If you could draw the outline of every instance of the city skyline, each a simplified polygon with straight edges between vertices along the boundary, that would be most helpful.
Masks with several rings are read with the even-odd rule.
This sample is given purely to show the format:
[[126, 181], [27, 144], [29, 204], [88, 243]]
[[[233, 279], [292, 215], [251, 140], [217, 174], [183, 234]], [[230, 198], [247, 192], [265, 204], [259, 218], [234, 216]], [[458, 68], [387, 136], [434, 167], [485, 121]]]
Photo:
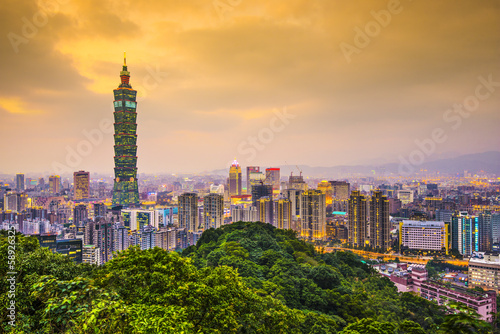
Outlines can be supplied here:
[[[116, 86], [122, 51], [127, 50], [130, 70], [135, 74], [130, 83], [139, 91], [138, 134], [138, 173], [181, 172], [191, 173], [227, 168], [235, 156], [242, 166], [276, 166], [290, 164], [326, 166], [397, 162], [420, 150], [427, 162], [450, 153], [463, 154], [497, 150], [500, 143], [498, 90], [500, 82], [497, 23], [500, 17], [500, 5], [493, 1], [474, 3], [445, 1], [440, 4], [403, 1], [378, 1], [362, 5], [337, 2], [297, 1], [286, 6], [253, 1], [222, 9], [210, 1], [185, 3], [151, 2], [145, 5], [122, 3], [119, 16], [114, 10], [115, 3], [70, 2], [53, 0], [52, 6], [42, 8], [30, 2], [14, 1], [2, 14], [0, 29], [5, 37], [0, 42], [2, 80], [0, 98], [2, 173], [45, 172], [49, 174], [72, 173], [79, 170], [112, 174], [113, 141], [111, 89]], [[470, 111], [455, 109], [455, 104], [469, 106]], [[67, 157], [79, 150], [85, 153]], [[255, 145], [250, 138], [258, 138]]]

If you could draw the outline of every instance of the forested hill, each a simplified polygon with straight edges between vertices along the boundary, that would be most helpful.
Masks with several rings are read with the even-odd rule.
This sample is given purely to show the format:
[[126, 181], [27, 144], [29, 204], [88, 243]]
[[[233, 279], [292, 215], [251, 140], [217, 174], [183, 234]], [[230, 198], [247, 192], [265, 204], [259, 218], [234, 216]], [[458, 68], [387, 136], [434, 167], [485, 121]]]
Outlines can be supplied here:
[[[192, 246], [180, 254], [157, 249], [142, 251], [134, 247], [116, 255], [114, 259], [102, 266], [76, 265], [67, 258], [40, 247], [36, 238], [16, 234], [16, 327], [10, 327], [7, 306], [11, 299], [8, 295], [9, 284], [4, 278], [0, 285], [1, 332], [22, 333], [279, 333], [333, 333], [356, 334], [449, 333], [451, 327], [467, 330], [486, 326], [469, 315], [445, 315], [444, 311], [433, 303], [408, 293], [399, 294], [387, 278], [380, 277], [351, 253], [316, 254], [312, 246], [297, 239], [292, 231], [275, 229], [269, 224], [240, 222], [217, 229], [205, 231], [196, 246]], [[0, 274], [5, 278], [8, 271], [8, 244], [6, 234], [3, 230], [0, 234]], [[484, 333], [491, 333], [491, 329], [484, 328]]]

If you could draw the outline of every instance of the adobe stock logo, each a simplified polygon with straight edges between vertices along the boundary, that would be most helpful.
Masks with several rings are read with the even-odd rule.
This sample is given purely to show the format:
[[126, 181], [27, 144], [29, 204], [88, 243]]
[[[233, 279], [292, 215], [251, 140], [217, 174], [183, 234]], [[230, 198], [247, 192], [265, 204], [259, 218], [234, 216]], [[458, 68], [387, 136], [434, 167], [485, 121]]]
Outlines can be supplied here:
[[77, 166], [83, 161], [83, 158], [88, 156], [92, 153], [94, 148], [100, 145], [104, 139], [104, 135], [109, 135], [113, 133], [113, 122], [109, 119], [102, 119], [100, 122], [98, 127], [89, 130], [85, 129], [81, 132], [86, 139], [80, 140], [74, 148], [68, 145], [64, 148], [66, 149], [65, 164], [56, 161], [52, 163], [52, 168], [56, 174], [72, 173]]
[[366, 23], [363, 29], [357, 26], [354, 29], [355, 35], [353, 41], [353, 45], [342, 41], [339, 46], [348, 64], [351, 63], [353, 54], [360, 54], [363, 49], [369, 46], [372, 40], [380, 35], [382, 29], [387, 27], [391, 23], [393, 15], [399, 14], [404, 10], [399, 0], [389, 0], [387, 4], [387, 9], [383, 9], [378, 11], [372, 10], [370, 13], [374, 20], [372, 20]]
[[274, 115], [269, 122], [269, 126], [263, 128], [258, 131], [257, 135], [253, 136], [249, 136], [238, 145], [237, 150], [240, 155], [246, 155], [246, 162], [252, 162], [256, 157], [258, 151], [263, 151], [267, 145], [271, 143], [274, 139], [276, 134], [284, 131], [287, 125], [289, 125], [292, 119], [296, 118], [296, 116], [288, 112], [285, 106], [282, 110], [273, 110]]
[[[454, 132], [459, 129], [463, 123], [463, 119], [469, 118], [473, 112], [477, 110], [481, 102], [486, 100], [492, 96], [495, 91], [495, 87], [500, 87], [500, 82], [494, 82], [491, 73], [486, 79], [482, 76], [477, 77], [480, 84], [476, 86], [474, 94], [464, 98], [461, 104], [454, 104], [453, 107], [445, 111], [442, 118], [445, 123], [451, 123], [451, 128]], [[418, 148], [412, 151], [407, 157], [399, 156], [400, 163], [398, 169], [399, 175], [408, 176], [415, 172], [416, 168], [424, 163], [426, 158], [434, 153], [438, 145], [444, 143], [448, 138], [446, 130], [440, 127], [437, 127], [432, 130], [429, 138], [425, 138], [421, 140], [416, 139], [414, 142]]]
[[21, 35], [14, 32], [8, 32], [7, 37], [15, 53], [19, 53], [19, 46], [22, 44], [28, 44], [30, 40], [36, 37], [40, 29], [47, 25], [49, 21], [49, 17], [53, 17], [59, 10], [59, 5], [67, 4], [69, 0], [46, 0], [40, 2], [40, 7], [38, 11], [34, 13], [31, 19], [24, 16], [21, 19], [22, 24], [21, 31]]

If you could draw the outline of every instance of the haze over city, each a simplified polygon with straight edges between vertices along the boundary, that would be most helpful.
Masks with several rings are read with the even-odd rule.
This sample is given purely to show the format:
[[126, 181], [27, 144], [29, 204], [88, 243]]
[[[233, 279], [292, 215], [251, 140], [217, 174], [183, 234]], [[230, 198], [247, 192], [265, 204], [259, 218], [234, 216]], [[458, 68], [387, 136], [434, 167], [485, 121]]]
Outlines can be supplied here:
[[[467, 2], [463, 1], [383, 1], [355, 2], [307, 0], [272, 2], [257, 0], [234, 1], [223, 6], [218, 1], [55, 1], [46, 3], [30, 1], [4, 1], [1, 12], [0, 69], [0, 149], [3, 173], [30, 172], [56, 173], [60, 163], [72, 171], [81, 169], [112, 174], [113, 168], [113, 132], [99, 130], [102, 122], [111, 121], [113, 114], [113, 90], [117, 87], [125, 50], [133, 88], [138, 90], [138, 172], [198, 172], [226, 168], [235, 157], [244, 165], [263, 165], [306, 164], [314, 166], [398, 162], [420, 148], [416, 143], [432, 139], [435, 128], [442, 130], [425, 160], [496, 150], [500, 147], [499, 120], [499, 98], [500, 4], [496, 1]], [[101, 132], [87, 153], [68, 166], [68, 152], [76, 149], [93, 129]], [[469, 109], [459, 112], [455, 104], [469, 105]]]

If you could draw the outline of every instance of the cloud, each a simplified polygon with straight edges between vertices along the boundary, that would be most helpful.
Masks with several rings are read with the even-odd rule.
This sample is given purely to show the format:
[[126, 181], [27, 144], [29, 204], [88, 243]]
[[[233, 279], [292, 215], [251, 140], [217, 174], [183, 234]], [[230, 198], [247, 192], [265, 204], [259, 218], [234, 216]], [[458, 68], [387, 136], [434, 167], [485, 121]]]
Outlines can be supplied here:
[[[413, 142], [443, 123], [442, 116], [446, 109], [473, 93], [478, 76], [491, 74], [499, 81], [500, 36], [495, 28], [500, 20], [500, 2], [489, 0], [476, 3], [450, 0], [437, 2], [401, 1], [402, 12], [391, 17], [391, 22], [348, 62], [339, 47], [340, 43], [354, 44], [355, 28], [364, 29], [374, 18], [373, 13], [388, 9], [388, 1], [357, 2], [310, 0], [292, 0], [284, 2], [244, 0], [220, 17], [213, 1], [152, 0], [147, 2], [121, 1], [48, 0], [43, 2], [23, 0], [7, 0], [0, 16], [0, 45], [0, 125], [2, 140], [23, 133], [18, 145], [9, 145], [0, 140], [0, 154], [10, 157], [2, 162], [0, 171], [49, 170], [53, 161], [63, 160], [67, 145], [73, 147], [84, 138], [83, 131], [98, 127], [100, 120], [112, 118], [112, 90], [118, 86], [123, 50], [127, 52], [132, 87], [140, 89], [144, 97], [138, 104], [139, 166], [142, 171], [193, 171], [221, 168], [237, 154], [237, 144], [267, 126], [273, 109], [289, 106], [297, 116], [257, 157], [255, 163], [280, 164], [284, 161], [317, 165], [334, 165], [382, 158], [388, 161], [413, 149]], [[467, 119], [459, 132], [449, 132], [450, 138], [437, 152], [448, 150], [462, 152], [497, 149], [499, 140], [497, 129], [499, 101], [497, 92], [483, 103], [473, 117]], [[105, 140], [77, 167], [112, 173], [113, 137], [107, 134]], [[28, 40], [15, 48], [7, 37], [11, 32]], [[47, 13], [46, 23], [36, 25], [34, 18], [40, 12]], [[23, 34], [30, 23], [38, 30], [28, 37]], [[29, 157], [35, 148], [38, 155], [34, 165]]]

